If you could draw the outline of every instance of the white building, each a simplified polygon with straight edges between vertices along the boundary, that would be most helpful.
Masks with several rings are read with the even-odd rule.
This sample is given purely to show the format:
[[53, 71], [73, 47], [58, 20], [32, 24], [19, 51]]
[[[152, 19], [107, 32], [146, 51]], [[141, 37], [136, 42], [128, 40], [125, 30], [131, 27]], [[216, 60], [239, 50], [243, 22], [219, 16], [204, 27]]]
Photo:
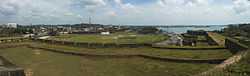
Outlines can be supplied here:
[[110, 32], [101, 32], [101, 35], [110, 35]]
[[9, 28], [17, 28], [17, 25], [19, 24], [15, 23], [8, 23], [6, 27]]

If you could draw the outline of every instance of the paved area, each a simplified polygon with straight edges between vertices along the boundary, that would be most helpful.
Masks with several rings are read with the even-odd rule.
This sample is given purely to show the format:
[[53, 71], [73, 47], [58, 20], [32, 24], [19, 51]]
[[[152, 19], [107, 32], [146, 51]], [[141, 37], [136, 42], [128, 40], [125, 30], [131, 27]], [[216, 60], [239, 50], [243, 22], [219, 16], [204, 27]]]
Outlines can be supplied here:
[[171, 36], [169, 39], [155, 44], [158, 45], [163, 46], [168, 45], [182, 45], [182, 41], [183, 41], [182, 37], [178, 34], [169, 34], [169, 36]]

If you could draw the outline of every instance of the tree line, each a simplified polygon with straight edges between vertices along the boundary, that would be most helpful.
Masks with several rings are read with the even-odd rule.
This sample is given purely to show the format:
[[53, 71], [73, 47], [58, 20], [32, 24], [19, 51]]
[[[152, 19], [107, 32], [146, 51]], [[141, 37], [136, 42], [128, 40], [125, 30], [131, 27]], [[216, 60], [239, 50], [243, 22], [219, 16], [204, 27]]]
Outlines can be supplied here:
[[231, 37], [241, 36], [246, 37], [250, 37], [250, 24], [239, 24], [235, 25], [230, 25], [226, 28], [223, 30], [224, 35]]

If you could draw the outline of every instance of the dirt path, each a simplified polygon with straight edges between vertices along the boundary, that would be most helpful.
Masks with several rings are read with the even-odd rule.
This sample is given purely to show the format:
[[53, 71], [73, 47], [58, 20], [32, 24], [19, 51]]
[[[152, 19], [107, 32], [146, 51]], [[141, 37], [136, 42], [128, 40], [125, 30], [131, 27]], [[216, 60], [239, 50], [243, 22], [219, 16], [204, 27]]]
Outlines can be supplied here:
[[33, 70], [29, 68], [30, 69], [26, 69], [25, 72], [25, 76], [33, 76]]
[[223, 62], [223, 63], [216, 66], [214, 68], [200, 74], [194, 76], [210, 76], [210, 75], [214, 70], [218, 70], [226, 68], [228, 66], [238, 62], [242, 59], [242, 57], [246, 55], [248, 53], [245, 51], [241, 51], [243, 52], [240, 52], [231, 57]]
[[181, 42], [178, 41], [181, 39], [181, 38], [179, 34], [172, 34], [170, 38], [164, 41], [162, 41], [154, 44], [157, 45], [164, 46], [169, 45], [173, 45], [174, 44], [175, 45]]

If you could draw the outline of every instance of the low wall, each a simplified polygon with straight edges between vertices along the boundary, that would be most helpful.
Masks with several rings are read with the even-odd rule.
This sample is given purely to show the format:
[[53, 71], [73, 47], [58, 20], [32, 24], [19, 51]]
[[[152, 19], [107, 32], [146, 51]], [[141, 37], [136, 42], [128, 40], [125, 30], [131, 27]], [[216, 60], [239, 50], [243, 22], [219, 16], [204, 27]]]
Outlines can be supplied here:
[[8, 61], [8, 60], [1, 56], [0, 55], [0, 60], [1, 60], [3, 64], [1, 65], [4, 65], [0, 67], [2, 67], [0, 70], [0, 76], [25, 76], [24, 69], [23, 69], [19, 67], [18, 67], [12, 63]]
[[239, 40], [239, 42], [245, 45], [250, 45], [250, 41], [243, 40]]
[[25, 76], [24, 70], [22, 69], [10, 69], [6, 70], [0, 70], [0, 76]]
[[183, 63], [205, 63], [214, 64], [218, 64], [224, 61], [225, 60], [227, 59], [198, 59], [182, 58], [177, 58], [163, 57], [153, 56], [141, 54], [126, 54], [128, 55], [124, 54], [95, 54], [83, 53], [69, 52], [61, 50], [52, 49], [48, 48], [37, 47], [31, 46], [27, 46], [30, 48], [41, 49], [45, 49], [43, 50], [53, 52], [66, 54], [71, 55], [85, 56], [90, 57], [95, 57], [110, 58], [124, 58], [139, 57], [150, 59], [164, 61], [169, 61]]
[[0, 43], [5, 43], [18, 42], [23, 42], [31, 40], [28, 38], [7, 38], [5, 39], [0, 39]]
[[154, 48], [165, 49], [172, 49], [185, 50], [213, 50], [226, 49], [225, 47], [221, 46], [211, 46], [197, 47], [192, 47], [178, 46], [153, 46], [155, 45], [151, 46]]
[[1, 43], [0, 48], [3, 49], [8, 48], [17, 47], [28, 46], [30, 44], [16, 44], [6, 45], [2, 45]]
[[236, 40], [231, 38], [226, 38], [225, 43], [225, 47], [231, 51], [232, 53], [236, 53], [240, 51], [244, 51], [248, 49], [248, 46], [247, 46], [243, 44], [242, 44]]
[[42, 42], [52, 44], [67, 45], [72, 46], [76, 46], [90, 48], [104, 48], [119, 47], [117, 48], [122, 47], [128, 47], [132, 48], [143, 47], [152, 47], [152, 44], [145, 44], [147, 43], [143, 44], [144, 43], [140, 44], [133, 43], [127, 44], [123, 44], [109, 43], [94, 43], [80, 42], [66, 41], [53, 40], [43, 39], [33, 39], [33, 41]]
[[209, 32], [206, 32], [207, 41], [209, 45], [219, 45], [221, 43], [218, 43], [214, 40], [216, 39], [214, 39], [210, 36]]

